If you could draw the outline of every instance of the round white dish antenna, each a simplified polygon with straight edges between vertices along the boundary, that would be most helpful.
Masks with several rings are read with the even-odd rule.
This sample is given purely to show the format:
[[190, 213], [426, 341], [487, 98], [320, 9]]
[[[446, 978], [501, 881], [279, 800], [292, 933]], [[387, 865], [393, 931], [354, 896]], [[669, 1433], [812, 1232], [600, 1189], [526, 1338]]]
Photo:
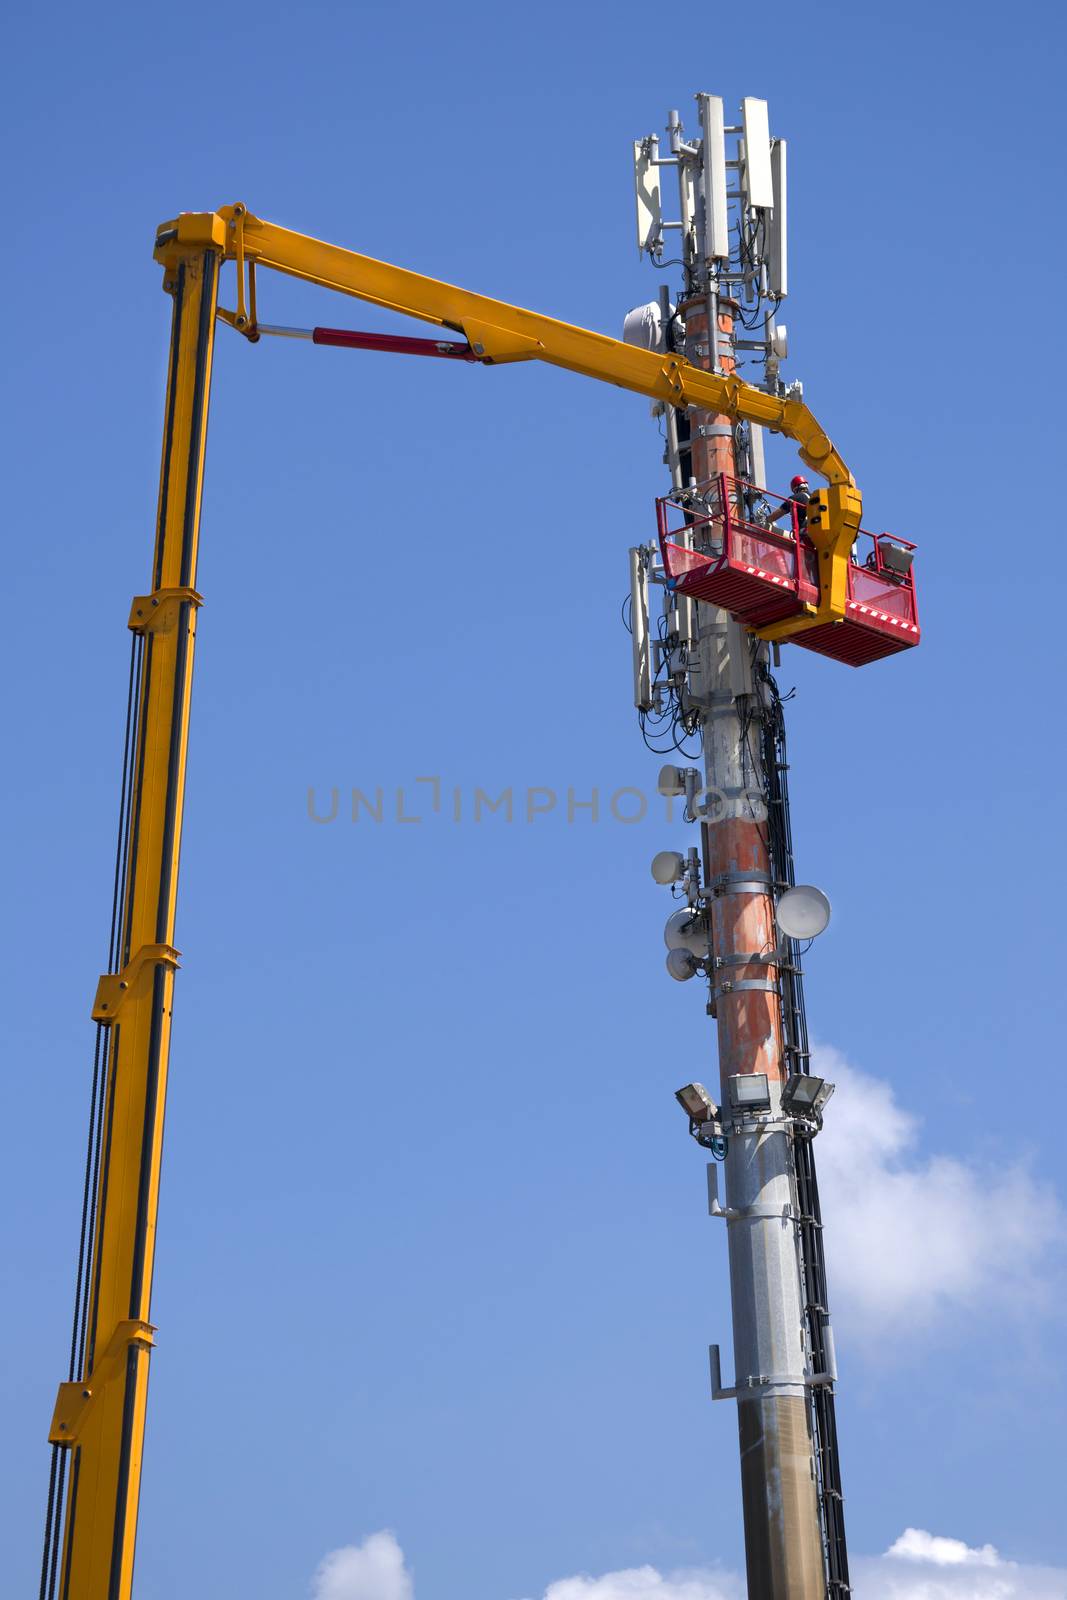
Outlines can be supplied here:
[[692, 978], [698, 970], [696, 957], [689, 951], [684, 949], [671, 949], [668, 954], [666, 960], [667, 970], [671, 977], [680, 982], [686, 981]]
[[831, 907], [828, 897], [814, 885], [798, 885], [787, 890], [779, 899], [776, 910], [776, 919], [780, 930], [789, 938], [803, 940], [814, 938], [823, 932], [830, 922]]
[[680, 853], [673, 851], [660, 851], [653, 859], [651, 865], [652, 876], [656, 882], [662, 885], [670, 884], [680, 879], [685, 871], [685, 861]]
[[708, 957], [707, 925], [686, 906], [673, 912], [668, 919], [664, 929], [664, 938], [668, 950], [686, 950], [701, 959]]

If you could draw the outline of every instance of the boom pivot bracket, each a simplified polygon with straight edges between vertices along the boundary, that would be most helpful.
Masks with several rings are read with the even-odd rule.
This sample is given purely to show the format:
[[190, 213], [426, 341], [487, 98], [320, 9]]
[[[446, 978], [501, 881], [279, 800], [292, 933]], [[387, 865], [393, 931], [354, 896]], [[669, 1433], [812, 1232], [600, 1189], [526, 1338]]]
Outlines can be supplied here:
[[111, 1339], [91, 1376], [83, 1381], [62, 1382], [59, 1387], [48, 1437], [50, 1443], [70, 1448], [77, 1443], [95, 1397], [122, 1368], [127, 1351], [133, 1347], [147, 1351], [153, 1347], [155, 1327], [147, 1321], [128, 1319], [117, 1324]]
[[93, 1020], [107, 1027], [114, 1023], [124, 1001], [133, 989], [146, 966], [161, 966], [174, 971], [179, 965], [180, 951], [167, 944], [147, 944], [140, 947], [120, 973], [102, 975], [99, 980], [91, 1015]]
[[204, 599], [195, 589], [185, 586], [158, 589], [147, 595], [134, 596], [127, 626], [134, 633], [167, 632], [175, 625], [181, 605], [188, 604], [198, 608]]

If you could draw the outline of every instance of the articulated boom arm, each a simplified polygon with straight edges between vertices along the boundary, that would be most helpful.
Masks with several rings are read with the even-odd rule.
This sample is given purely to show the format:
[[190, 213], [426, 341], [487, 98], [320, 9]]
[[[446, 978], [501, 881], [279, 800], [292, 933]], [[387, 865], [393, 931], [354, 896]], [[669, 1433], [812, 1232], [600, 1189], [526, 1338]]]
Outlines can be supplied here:
[[862, 501], [845, 461], [807, 406], [800, 400], [771, 395], [736, 378], [704, 371], [677, 355], [656, 353], [297, 233], [253, 216], [240, 204], [211, 213], [186, 213], [159, 228], [155, 256], [168, 269], [189, 249], [208, 249], [236, 262], [238, 273], [238, 312], [221, 314], [246, 336], [255, 339], [255, 268], [264, 266], [465, 335], [477, 358], [487, 364], [540, 360], [683, 408], [693, 407], [761, 425], [796, 441], [802, 461], [826, 478], [828, 487], [818, 492], [808, 525], [821, 557], [820, 606], [765, 631], [765, 637], [784, 638], [807, 627], [844, 616], [847, 559], [860, 522]]

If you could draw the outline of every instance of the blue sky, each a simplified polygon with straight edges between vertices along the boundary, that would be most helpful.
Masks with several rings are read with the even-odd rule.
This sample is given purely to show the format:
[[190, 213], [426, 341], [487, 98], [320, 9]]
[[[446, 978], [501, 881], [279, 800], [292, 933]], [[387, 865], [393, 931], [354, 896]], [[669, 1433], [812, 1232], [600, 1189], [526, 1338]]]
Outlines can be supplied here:
[[[670, 14], [634, 6], [261, 5], [25, 9], [9, 27], [6, 395], [8, 780], [3, 792], [9, 902], [4, 951], [9, 1068], [2, 1171], [8, 1442], [0, 1481], [13, 1594], [36, 1581], [50, 1411], [64, 1363], [92, 1042], [87, 1009], [104, 960], [130, 596], [144, 590], [154, 513], [168, 314], [150, 244], [161, 219], [238, 200], [270, 219], [607, 332], [657, 287], [633, 246], [630, 143], [699, 91], [763, 95], [791, 149], [791, 375], [855, 466], [872, 524], [920, 544], [923, 648], [861, 672], [786, 652], [799, 872], [831, 893], [835, 920], [811, 958], [810, 1017], [842, 1075], [827, 1246], [839, 1324], [840, 1414], [850, 1545], [875, 1560], [912, 1527], [1067, 1581], [1056, 1418], [1063, 1422], [1060, 1075], [1064, 1024], [1058, 667], [1061, 210], [1056, 207], [1058, 9], [990, 6], [764, 7], [732, 37], [707, 9], [674, 39]], [[678, 1081], [715, 1072], [700, 996], [666, 978], [651, 853], [686, 837], [655, 810], [635, 825], [612, 819], [609, 796], [655, 783], [630, 710], [629, 643], [619, 623], [628, 545], [651, 536], [660, 444], [641, 399], [534, 366], [485, 371], [240, 339], [219, 332], [204, 506], [200, 626], [178, 940], [184, 955], [172, 1051], [137, 1594], [305, 1596], [324, 1555], [392, 1528], [425, 1600], [519, 1600], [576, 1574], [740, 1567], [735, 1419], [707, 1401], [706, 1343], [728, 1336], [724, 1241], [703, 1214], [703, 1171], [671, 1098]], [[387, 317], [280, 280], [260, 287], [263, 320], [387, 327]], [[306, 794], [403, 788], [415, 824], [309, 820]], [[472, 821], [472, 794], [510, 787], [559, 795], [552, 813]], [[395, 1585], [319, 1592], [328, 1600], [408, 1600]], [[565, 810], [598, 788], [603, 815]], [[920, 1538], [897, 1562], [935, 1559]]]

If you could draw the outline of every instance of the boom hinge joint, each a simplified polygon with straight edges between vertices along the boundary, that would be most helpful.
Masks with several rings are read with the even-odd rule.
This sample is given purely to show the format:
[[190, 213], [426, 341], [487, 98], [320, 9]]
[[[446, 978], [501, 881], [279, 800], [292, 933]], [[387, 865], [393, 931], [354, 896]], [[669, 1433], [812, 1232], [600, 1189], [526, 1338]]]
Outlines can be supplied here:
[[48, 1437], [50, 1443], [70, 1448], [77, 1443], [95, 1398], [122, 1369], [127, 1352], [132, 1348], [148, 1351], [153, 1347], [155, 1328], [151, 1323], [137, 1319], [128, 1319], [118, 1323], [104, 1353], [89, 1377], [82, 1381], [70, 1381], [60, 1383]]
[[99, 980], [91, 1015], [93, 1020], [105, 1026], [113, 1025], [124, 1001], [134, 987], [143, 969], [149, 965], [176, 970], [179, 964], [180, 952], [169, 944], [149, 944], [141, 946], [119, 973], [101, 975]]
[[160, 588], [147, 595], [135, 596], [132, 602], [127, 627], [132, 631], [143, 635], [153, 632], [168, 633], [177, 622], [181, 606], [187, 604], [197, 608], [202, 604], [202, 596], [193, 588], [186, 586]]

